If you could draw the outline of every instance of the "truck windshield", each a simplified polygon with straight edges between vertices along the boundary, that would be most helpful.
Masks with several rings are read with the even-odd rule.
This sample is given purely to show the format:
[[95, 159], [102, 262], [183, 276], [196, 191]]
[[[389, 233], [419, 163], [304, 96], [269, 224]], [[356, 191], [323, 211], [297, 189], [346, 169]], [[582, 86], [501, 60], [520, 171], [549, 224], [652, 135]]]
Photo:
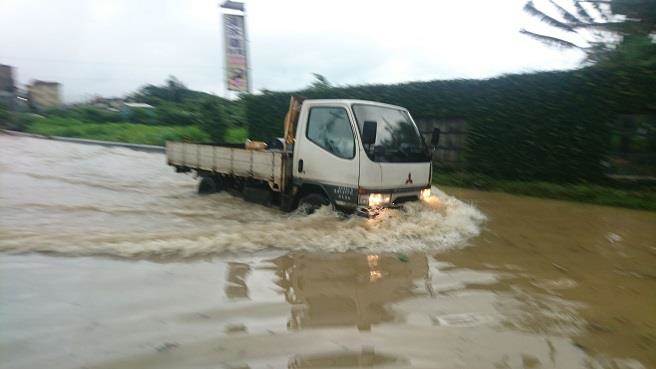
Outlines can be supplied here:
[[377, 122], [377, 131], [375, 144], [370, 147], [365, 147], [368, 157], [372, 160], [378, 162], [426, 162], [430, 161], [430, 154], [418, 130], [407, 111], [388, 107], [360, 104], [353, 104], [353, 109], [357, 122], [360, 133], [362, 135], [363, 126], [365, 121], [373, 121]]

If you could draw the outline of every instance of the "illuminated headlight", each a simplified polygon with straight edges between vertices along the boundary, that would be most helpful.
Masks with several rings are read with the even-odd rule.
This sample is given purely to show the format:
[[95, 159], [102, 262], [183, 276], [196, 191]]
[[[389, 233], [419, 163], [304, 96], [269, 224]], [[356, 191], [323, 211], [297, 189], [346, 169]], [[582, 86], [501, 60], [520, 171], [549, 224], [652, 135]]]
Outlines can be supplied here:
[[368, 203], [369, 207], [378, 207], [387, 205], [391, 202], [390, 201], [391, 196], [389, 194], [371, 193], [369, 196]]
[[431, 196], [431, 189], [429, 188], [425, 188], [427, 189], [422, 189], [420, 193], [420, 199], [424, 201], [427, 201]]

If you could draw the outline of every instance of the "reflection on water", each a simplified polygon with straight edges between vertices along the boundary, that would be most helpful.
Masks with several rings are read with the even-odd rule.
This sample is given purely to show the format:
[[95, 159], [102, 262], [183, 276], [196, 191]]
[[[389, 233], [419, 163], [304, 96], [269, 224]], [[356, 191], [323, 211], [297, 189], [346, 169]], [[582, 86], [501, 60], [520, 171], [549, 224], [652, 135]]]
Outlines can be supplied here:
[[[370, 366], [392, 368], [434, 368], [437, 362], [449, 367], [484, 368], [641, 368], [639, 361], [625, 355], [606, 360], [578, 343], [588, 336], [585, 317], [586, 305], [542, 292], [536, 292], [517, 284], [517, 279], [526, 280], [522, 270], [473, 270], [442, 261], [445, 255], [427, 255], [294, 253], [275, 257], [184, 263], [129, 262], [103, 259], [54, 258], [38, 255], [0, 256], [0, 270], [13, 278], [0, 277], [0, 296], [5, 314], [0, 315], [0, 347], [9, 354], [9, 367], [0, 362], [0, 368], [68, 368], [72, 366], [95, 368], [181, 368], [204, 367], [235, 368], [350, 368]], [[62, 338], [75, 355], [74, 359], [60, 350]], [[567, 283], [536, 284], [550, 288], [568, 287]]]
[[277, 268], [277, 284], [284, 289], [285, 300], [292, 305], [291, 316], [287, 326], [291, 329], [297, 329], [327, 326], [354, 326], [363, 331], [369, 331], [373, 324], [393, 320], [394, 316], [386, 309], [386, 305], [415, 295], [415, 280], [427, 278], [428, 268], [425, 255], [414, 255], [408, 260], [401, 261], [398, 257], [392, 254], [346, 254], [332, 255], [310, 254], [291, 254], [273, 260]]
[[226, 296], [232, 299], [247, 298], [249, 297], [248, 292], [249, 292], [246, 280], [251, 268], [248, 264], [235, 262], [228, 262], [228, 272], [225, 289], [224, 289]]
[[364, 349], [360, 352], [338, 352], [325, 354], [307, 355], [301, 355], [293, 357], [288, 364], [288, 369], [307, 369], [330, 368], [351, 368], [374, 367], [379, 367], [384, 366], [389, 368], [408, 363], [395, 357], [375, 353], [373, 349]]

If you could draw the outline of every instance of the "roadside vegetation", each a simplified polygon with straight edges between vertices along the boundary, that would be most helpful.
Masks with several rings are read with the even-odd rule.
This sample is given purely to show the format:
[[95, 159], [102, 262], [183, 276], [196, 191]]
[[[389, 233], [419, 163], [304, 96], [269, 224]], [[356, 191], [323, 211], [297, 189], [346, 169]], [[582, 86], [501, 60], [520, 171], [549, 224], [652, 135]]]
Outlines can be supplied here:
[[556, 183], [541, 181], [524, 181], [497, 179], [481, 174], [458, 172], [445, 172], [435, 171], [433, 175], [433, 184], [438, 185], [468, 188], [479, 190], [504, 192], [510, 194], [531, 196], [587, 203], [610, 206], [614, 206], [645, 210], [656, 211], [656, 183], [631, 182], [607, 180], [601, 183]]
[[[232, 101], [202, 92], [191, 90], [174, 77], [170, 77], [163, 85], [147, 85], [123, 99], [96, 98], [88, 102], [40, 111], [29, 111], [9, 112], [4, 108], [0, 110], [0, 127], [7, 129], [49, 136], [59, 136], [155, 145], [163, 145], [166, 140], [179, 140], [192, 142], [233, 143], [243, 143], [248, 137], [248, 131], [244, 124], [242, 105], [240, 101]], [[140, 106], [129, 106], [133, 102], [138, 102]]]
[[105, 123], [90, 123], [72, 119], [56, 118], [42, 118], [33, 120], [28, 126], [27, 132], [48, 136], [58, 136], [131, 143], [163, 146], [167, 140], [201, 142], [209, 142], [209, 135], [196, 126], [155, 126], [143, 124], [113, 122]]

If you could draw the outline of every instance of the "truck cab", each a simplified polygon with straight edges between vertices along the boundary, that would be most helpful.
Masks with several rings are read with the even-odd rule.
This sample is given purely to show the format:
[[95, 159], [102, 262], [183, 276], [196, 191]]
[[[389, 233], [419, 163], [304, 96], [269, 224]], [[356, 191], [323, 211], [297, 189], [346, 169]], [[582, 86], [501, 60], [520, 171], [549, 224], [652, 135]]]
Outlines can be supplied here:
[[[336, 208], [368, 212], [375, 208], [399, 206], [402, 202], [429, 198], [432, 168], [431, 150], [424, 141], [409, 112], [402, 107], [369, 101], [336, 99], [332, 100], [304, 100], [300, 109], [293, 148], [293, 184], [299, 188], [320, 188]], [[432, 141], [436, 144], [436, 133]]]

